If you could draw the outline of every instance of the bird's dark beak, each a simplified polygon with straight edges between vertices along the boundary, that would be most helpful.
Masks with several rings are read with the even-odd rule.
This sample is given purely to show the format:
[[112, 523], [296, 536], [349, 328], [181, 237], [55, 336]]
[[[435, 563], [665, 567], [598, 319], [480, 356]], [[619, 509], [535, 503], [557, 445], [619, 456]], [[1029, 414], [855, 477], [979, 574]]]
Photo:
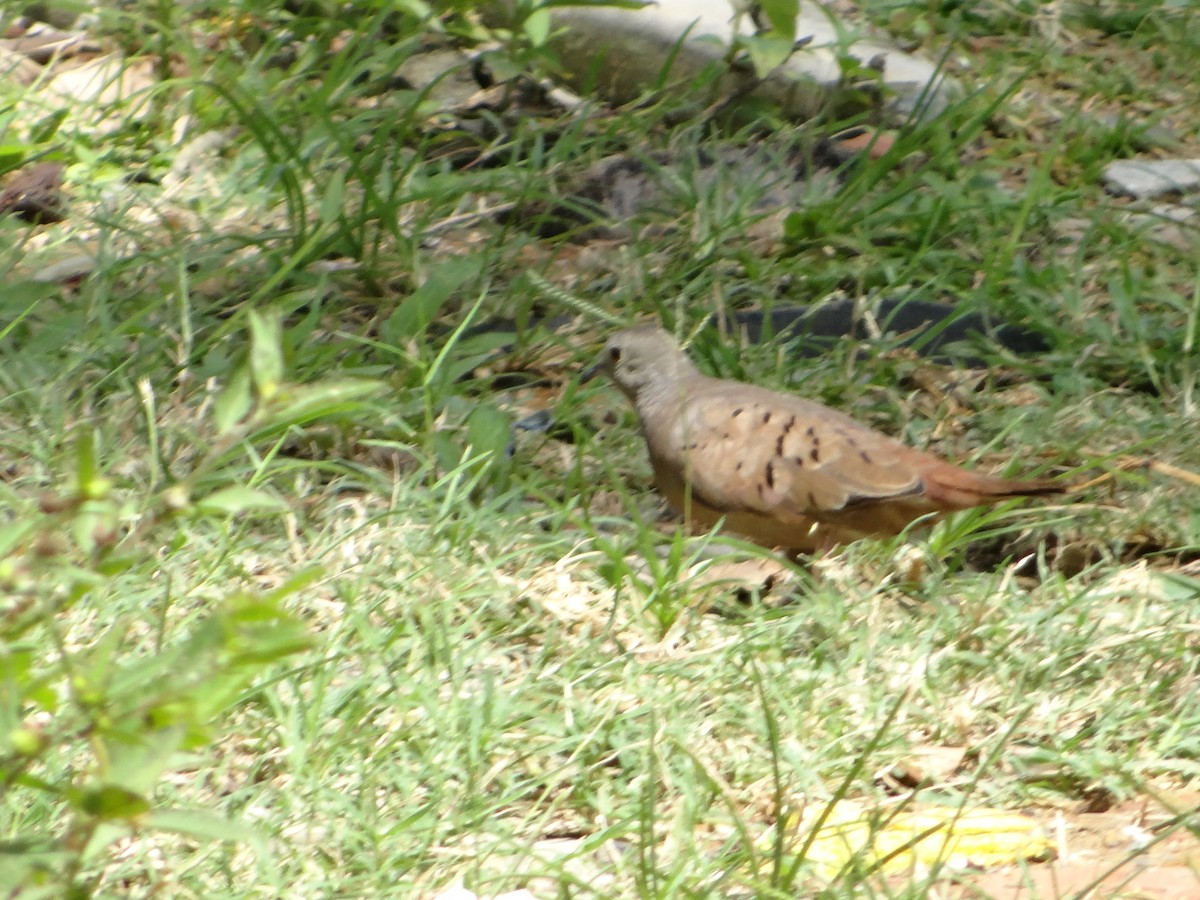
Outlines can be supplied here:
[[580, 383], [585, 384], [597, 377], [599, 375], [610, 371], [608, 356], [603, 350], [598, 356], [595, 362], [582, 373], [580, 377]]

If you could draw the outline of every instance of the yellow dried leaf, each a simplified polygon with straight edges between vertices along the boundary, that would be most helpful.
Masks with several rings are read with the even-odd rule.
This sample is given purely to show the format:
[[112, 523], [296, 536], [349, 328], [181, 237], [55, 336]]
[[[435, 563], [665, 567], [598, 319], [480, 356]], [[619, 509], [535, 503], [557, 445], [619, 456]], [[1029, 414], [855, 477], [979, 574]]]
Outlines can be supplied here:
[[[893, 813], [885, 809], [868, 809], [849, 801], [840, 801], [824, 821], [806, 856], [820, 878], [833, 879], [853, 858], [864, 868], [878, 867], [883, 873], [923, 872], [940, 865], [956, 869], [992, 867], [1031, 858], [1043, 858], [1051, 854], [1051, 842], [1039, 822], [1026, 816], [993, 809], [962, 810], [939, 807]], [[796, 847], [808, 840], [809, 831], [826, 811], [824, 807], [808, 808], [797, 828]]]

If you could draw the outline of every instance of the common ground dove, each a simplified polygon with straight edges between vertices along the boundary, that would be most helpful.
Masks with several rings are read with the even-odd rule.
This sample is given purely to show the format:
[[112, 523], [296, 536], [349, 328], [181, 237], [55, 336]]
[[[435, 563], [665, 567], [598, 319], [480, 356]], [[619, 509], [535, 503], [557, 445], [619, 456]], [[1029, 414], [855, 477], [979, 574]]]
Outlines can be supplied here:
[[723, 518], [727, 529], [766, 546], [803, 553], [868, 536], [896, 535], [920, 517], [991, 503], [1014, 497], [1061, 493], [1066, 486], [1050, 480], [1011, 480], [972, 472], [908, 446], [817, 402], [742, 382], [712, 378], [701, 374], [675, 340], [659, 327], [640, 327], [615, 333], [582, 380], [606, 372], [635, 406], [659, 490], [691, 525], [709, 529]]

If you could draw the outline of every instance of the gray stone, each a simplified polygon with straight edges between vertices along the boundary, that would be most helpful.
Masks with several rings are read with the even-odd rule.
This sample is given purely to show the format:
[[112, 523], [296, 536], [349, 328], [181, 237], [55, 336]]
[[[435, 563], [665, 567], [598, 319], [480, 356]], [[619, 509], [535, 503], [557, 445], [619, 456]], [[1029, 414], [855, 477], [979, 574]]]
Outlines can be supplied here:
[[1200, 211], [1191, 207], [1165, 203], [1155, 205], [1149, 212], [1131, 214], [1127, 220], [1130, 226], [1141, 231], [1151, 239], [1174, 247], [1185, 252], [1194, 252], [1200, 244]]
[[1187, 193], [1200, 189], [1200, 159], [1176, 159], [1172, 160], [1117, 160], [1105, 167], [1103, 177], [1106, 185], [1111, 192], [1141, 199], [1156, 197], [1168, 193]]
[[[623, 103], [638, 98], [662, 82], [664, 65], [671, 63], [666, 83], [687, 81], [726, 58], [734, 33], [733, 4], [727, 0], [663, 0], [637, 9], [594, 6], [551, 6], [554, 45], [565, 68], [578, 81], [595, 77], [598, 90], [614, 102]], [[804, 120], [818, 112], [844, 76], [839, 60], [852, 56], [862, 67], [879, 70], [890, 110], [901, 118], [919, 110], [926, 115], [941, 112], [962, 91], [931, 62], [904, 52], [885, 40], [860, 34], [855, 26], [838, 20], [834, 13], [808, 0], [801, 0], [796, 36], [807, 43], [752, 91], [776, 104], [785, 115]], [[728, 71], [719, 82], [718, 96], [730, 96], [754, 83], [751, 71]], [[748, 17], [737, 20], [738, 34], [748, 36], [756, 32]]]

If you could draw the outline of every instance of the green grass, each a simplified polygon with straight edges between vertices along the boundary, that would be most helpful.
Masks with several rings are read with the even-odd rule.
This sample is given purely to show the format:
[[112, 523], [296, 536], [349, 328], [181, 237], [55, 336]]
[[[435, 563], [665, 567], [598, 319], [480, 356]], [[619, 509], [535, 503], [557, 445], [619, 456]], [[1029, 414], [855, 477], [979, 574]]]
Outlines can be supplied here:
[[[624, 148], [692, 151], [723, 134], [748, 142], [758, 132], [677, 118], [684, 101], [661, 97], [605, 114], [446, 112], [430, 91], [387, 83], [425, 35], [482, 36], [470, 15], [417, 22], [419, 4], [281, 7], [245, 2], [231, 12], [148, 4], [102, 14], [98, 31], [132, 57], [166, 51], [174, 64], [149, 113], [104, 136], [54, 121], [32, 131], [5, 87], [0, 133], [17, 156], [46, 152], [67, 164], [73, 215], [55, 227], [0, 220], [0, 879], [8, 896], [433, 896], [458, 880], [482, 896], [527, 887], [538, 897], [925, 896], [944, 871], [886, 880], [864, 860], [828, 883], [799, 857], [809, 833], [787, 825], [833, 797], [877, 803], [904, 793], [887, 775], [925, 746], [966, 749], [963, 766], [924, 785], [912, 801], [1050, 812], [1194, 789], [1200, 757], [1195, 624], [1200, 613], [1200, 504], [1194, 484], [1138, 469], [1059, 502], [964, 514], [908, 541], [860, 542], [796, 570], [787, 593], [737, 600], [701, 578], [713, 555], [768, 560], [771, 554], [665, 528], [631, 410], [610, 386], [575, 383], [613, 323], [657, 317], [686, 335], [716, 308], [892, 295], [954, 301], [1045, 332], [1051, 349], [1031, 359], [993, 354], [998, 375], [977, 390], [929, 391], [945, 374], [909, 356], [849, 346], [800, 362], [775, 344], [736, 349], [700, 332], [693, 351], [708, 371], [805, 393], [919, 445], [983, 468], [1060, 468], [1086, 478], [1135, 455], [1200, 470], [1196, 441], [1200, 281], [1195, 252], [1161, 240], [1102, 191], [1098, 171], [1130, 150], [1142, 124], [1168, 122], [1185, 155], [1196, 155], [1195, 22], [1167, 4], [1068, 14], [1062, 25], [1084, 48], [1034, 53], [1030, 6], [870, 3], [866, 11], [932, 52], [971, 56], [970, 95], [938, 122], [903, 129], [890, 156], [858, 166], [837, 195], [793, 212], [769, 253], [750, 234], [755, 187], [729, 194], [683, 184], [690, 205], [624, 244], [579, 249], [477, 211], [546, 200], [596, 162]], [[550, 65], [536, 44], [501, 32], [492, 60], [515, 68]], [[98, 262], [78, 285], [36, 280], [43, 266], [84, 251]], [[181, 174], [174, 171], [185, 114], [190, 141], [228, 129]], [[548, 407], [555, 431], [509, 434], [513, 420]], [[472, 142], [488, 150], [487, 163], [455, 167]], [[500, 316], [512, 322], [501, 334], [472, 327]], [[1110, 129], [1096, 111], [1128, 115]]]

